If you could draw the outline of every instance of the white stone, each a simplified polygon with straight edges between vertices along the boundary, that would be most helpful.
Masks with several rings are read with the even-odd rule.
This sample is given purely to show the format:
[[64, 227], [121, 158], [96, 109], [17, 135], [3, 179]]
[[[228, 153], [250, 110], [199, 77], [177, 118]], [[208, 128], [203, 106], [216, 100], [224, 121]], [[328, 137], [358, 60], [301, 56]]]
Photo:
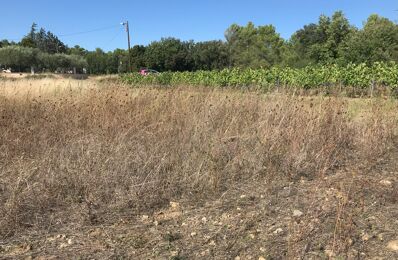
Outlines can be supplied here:
[[172, 209], [173, 208], [176, 209], [174, 208], [179, 208], [180, 204], [177, 202], [170, 201], [170, 205]]
[[388, 180], [381, 180], [379, 183], [384, 186], [391, 186], [392, 184], [392, 182]]
[[368, 241], [370, 238], [370, 236], [366, 233], [362, 236], [362, 240], [364, 241]]
[[391, 240], [393, 241], [389, 241], [387, 245], [387, 249], [391, 250], [392, 251], [398, 251], [398, 240]]
[[293, 217], [301, 217], [303, 214], [304, 213], [299, 210], [294, 210], [293, 213]]

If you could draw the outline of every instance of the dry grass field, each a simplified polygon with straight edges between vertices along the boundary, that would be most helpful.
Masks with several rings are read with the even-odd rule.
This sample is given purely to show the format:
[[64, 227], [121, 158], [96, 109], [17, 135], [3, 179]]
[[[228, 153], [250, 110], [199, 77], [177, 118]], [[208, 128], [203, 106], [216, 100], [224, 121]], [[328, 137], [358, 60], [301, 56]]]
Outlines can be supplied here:
[[45, 78], [33, 79], [0, 80], [0, 258], [11, 259], [268, 259], [398, 259], [398, 138], [398, 102], [391, 99], [351, 99], [340, 97], [307, 96], [226, 89], [194, 88], [128, 88], [115, 80], [101, 81], [97, 79], [81, 80]]

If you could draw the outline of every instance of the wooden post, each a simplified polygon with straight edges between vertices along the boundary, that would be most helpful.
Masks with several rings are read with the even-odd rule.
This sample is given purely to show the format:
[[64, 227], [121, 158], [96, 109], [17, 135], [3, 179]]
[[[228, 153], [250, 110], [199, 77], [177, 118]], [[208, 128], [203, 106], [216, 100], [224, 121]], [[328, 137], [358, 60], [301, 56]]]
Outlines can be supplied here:
[[129, 23], [127, 20], [124, 24], [126, 28], [127, 35], [128, 41], [128, 52], [129, 68], [129, 72], [132, 72], [131, 57], [131, 51], [130, 36]]
[[373, 94], [375, 85], [375, 81], [373, 78], [371, 85], [370, 93], [371, 91], [370, 95], [371, 93], [371, 97], [373, 97]]

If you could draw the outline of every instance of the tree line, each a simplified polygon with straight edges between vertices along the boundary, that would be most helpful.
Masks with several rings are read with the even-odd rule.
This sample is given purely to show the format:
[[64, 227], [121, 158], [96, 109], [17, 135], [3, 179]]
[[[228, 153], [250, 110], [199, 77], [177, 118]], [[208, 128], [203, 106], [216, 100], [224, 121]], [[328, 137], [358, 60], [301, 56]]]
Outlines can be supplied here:
[[[146, 46], [140, 45], [134, 46], [130, 52], [122, 49], [106, 52], [99, 48], [89, 51], [79, 46], [69, 47], [65, 44], [54, 34], [42, 28], [38, 30], [37, 25], [33, 24], [29, 33], [19, 42], [0, 41], [0, 65], [11, 67], [15, 70], [23, 71], [34, 67], [39, 70], [46, 71], [69, 70], [73, 68], [79, 70], [85, 69], [90, 74], [100, 74], [123, 73], [131, 70], [136, 71], [144, 67], [150, 68], [160, 71], [178, 71], [221, 70], [225, 68], [269, 68], [274, 66], [281, 67], [301, 68], [309, 65], [324, 64], [336, 64], [341, 65], [366, 63], [370, 65], [376, 62], [398, 62], [398, 25], [389, 19], [376, 15], [369, 16], [360, 29], [351, 24], [342, 12], [338, 11], [331, 16], [321, 15], [316, 23], [308, 24], [294, 33], [288, 40], [282, 38], [273, 25], [257, 26], [250, 22], [244, 26], [233, 24], [225, 31], [225, 40], [207, 41], [203, 42], [185, 41], [170, 37], [155, 41]], [[131, 68], [129, 68], [129, 54], [131, 59]]]

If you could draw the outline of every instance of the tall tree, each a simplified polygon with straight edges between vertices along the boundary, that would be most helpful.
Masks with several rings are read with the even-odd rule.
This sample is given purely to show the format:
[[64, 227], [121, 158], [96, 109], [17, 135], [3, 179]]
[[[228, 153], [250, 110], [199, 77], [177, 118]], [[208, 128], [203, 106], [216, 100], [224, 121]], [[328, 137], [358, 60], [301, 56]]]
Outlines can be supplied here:
[[47, 32], [44, 39], [44, 44], [45, 42], [44, 49], [43, 48], [42, 51], [53, 54], [58, 53], [66, 53], [67, 51], [67, 46], [55, 35], [49, 31], [47, 31]]
[[332, 17], [328, 17], [324, 15], [320, 16], [317, 24], [311, 23], [313, 24], [306, 25], [301, 29], [294, 33], [289, 42], [290, 43], [292, 54], [288, 57], [290, 58], [289, 65], [294, 66], [304, 66], [308, 64], [327, 63], [335, 62], [340, 56], [341, 50], [345, 44], [355, 33], [355, 29], [341, 11], [339, 11], [334, 13]]
[[107, 65], [107, 55], [102, 49], [98, 48], [94, 51], [90, 52], [86, 55], [86, 59], [88, 64], [88, 72], [91, 74], [100, 74], [109, 73]]
[[370, 64], [377, 61], [394, 61], [398, 62], [398, 26], [388, 19], [375, 15], [371, 15], [367, 20], [362, 30], [357, 31], [353, 37], [349, 40], [341, 51], [343, 59], [348, 62], [358, 63], [365, 62]]
[[181, 40], [174, 38], [162, 38], [161, 41], [152, 42], [147, 48], [145, 52], [145, 62], [146, 66], [160, 71], [190, 71], [193, 67], [193, 63], [190, 50], [191, 50], [193, 46], [193, 42], [182, 42]]
[[224, 68], [229, 65], [228, 58], [228, 47], [226, 43], [222, 41], [209, 41], [205, 42], [200, 42], [195, 44], [192, 50], [192, 56], [194, 64], [194, 70], [219, 70]]
[[33, 23], [31, 27], [30, 32], [21, 40], [20, 45], [24, 47], [36, 48], [37, 47], [36, 42], [36, 38], [37, 24], [35, 23]]
[[[130, 52], [131, 58], [131, 67], [132, 71], [137, 71], [141, 68], [146, 66], [145, 63], [145, 53], [147, 48], [145, 46], [141, 45], [135, 45], [131, 50], [131, 54]], [[123, 53], [122, 54], [120, 50], [118, 56], [119, 56], [119, 60], [123, 63], [120, 64], [120, 71], [127, 71], [128, 69], [127, 65], [129, 61], [128, 58], [128, 53]]]
[[331, 21], [327, 30], [327, 39], [326, 46], [328, 49], [328, 61], [333, 61], [339, 58], [339, 54], [340, 50], [345, 42], [349, 40], [353, 35], [351, 35], [355, 32], [355, 28], [350, 24], [348, 20], [341, 11], [338, 11], [333, 14]]
[[21, 40], [20, 45], [26, 47], [37, 48], [44, 52], [53, 54], [58, 53], [67, 53], [67, 46], [55, 35], [53, 33], [42, 28], [37, 32], [37, 24], [33, 23], [31, 27], [30, 32]]
[[284, 44], [284, 41], [276, 31], [274, 26], [270, 25], [255, 27], [253, 23], [249, 22], [246, 26], [233, 25], [228, 28], [225, 34], [228, 44], [231, 62], [234, 66], [243, 67], [250, 67], [254, 68], [263, 67], [268, 67], [280, 63], [281, 59], [281, 51]]

